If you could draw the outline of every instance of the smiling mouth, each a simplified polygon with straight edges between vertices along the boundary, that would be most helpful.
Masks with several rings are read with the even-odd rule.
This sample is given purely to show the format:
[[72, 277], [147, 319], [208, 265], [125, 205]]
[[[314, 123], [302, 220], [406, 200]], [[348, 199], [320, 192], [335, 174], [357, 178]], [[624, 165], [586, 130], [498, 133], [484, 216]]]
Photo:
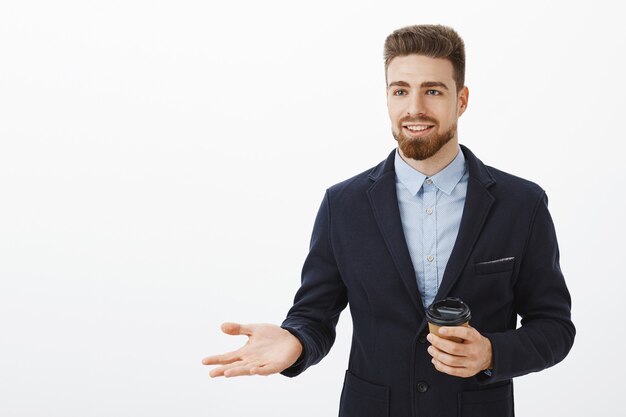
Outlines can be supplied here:
[[414, 137], [419, 137], [423, 136], [427, 134], [431, 131], [434, 126], [435, 125], [405, 125], [401, 128], [411, 136]]

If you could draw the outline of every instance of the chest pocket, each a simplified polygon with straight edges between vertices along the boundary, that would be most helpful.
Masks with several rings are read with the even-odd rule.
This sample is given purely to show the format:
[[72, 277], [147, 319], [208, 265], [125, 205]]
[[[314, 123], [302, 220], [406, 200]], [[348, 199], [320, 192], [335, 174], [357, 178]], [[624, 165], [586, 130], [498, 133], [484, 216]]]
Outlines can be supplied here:
[[479, 262], [475, 263], [474, 268], [474, 275], [488, 275], [493, 274], [504, 273], [513, 271], [515, 264], [515, 257], [507, 257], [488, 261], [483, 262]]

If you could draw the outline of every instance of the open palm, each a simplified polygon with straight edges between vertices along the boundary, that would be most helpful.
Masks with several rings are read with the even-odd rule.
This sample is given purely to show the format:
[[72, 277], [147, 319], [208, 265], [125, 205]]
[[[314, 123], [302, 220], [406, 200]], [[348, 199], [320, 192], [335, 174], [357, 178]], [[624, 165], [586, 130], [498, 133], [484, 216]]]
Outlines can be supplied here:
[[209, 374], [212, 377], [224, 376], [229, 377], [247, 375], [269, 375], [280, 372], [292, 365], [298, 358], [302, 351], [302, 346], [298, 339], [285, 329], [273, 324], [250, 324], [244, 325], [236, 323], [223, 323], [221, 328], [224, 333], [232, 335], [245, 335], [249, 337], [247, 343], [239, 349], [225, 354], [207, 357], [202, 360], [203, 365], [221, 365], [211, 370]]

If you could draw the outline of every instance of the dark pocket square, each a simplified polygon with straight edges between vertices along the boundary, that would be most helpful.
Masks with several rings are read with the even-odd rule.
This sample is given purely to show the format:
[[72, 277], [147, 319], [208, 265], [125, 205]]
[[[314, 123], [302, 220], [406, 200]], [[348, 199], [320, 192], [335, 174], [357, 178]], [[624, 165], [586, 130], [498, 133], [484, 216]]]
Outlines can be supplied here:
[[511, 271], [514, 267], [515, 261], [515, 257], [506, 257], [500, 259], [481, 262], [475, 263], [474, 270], [476, 274], [488, 274], [502, 272]]

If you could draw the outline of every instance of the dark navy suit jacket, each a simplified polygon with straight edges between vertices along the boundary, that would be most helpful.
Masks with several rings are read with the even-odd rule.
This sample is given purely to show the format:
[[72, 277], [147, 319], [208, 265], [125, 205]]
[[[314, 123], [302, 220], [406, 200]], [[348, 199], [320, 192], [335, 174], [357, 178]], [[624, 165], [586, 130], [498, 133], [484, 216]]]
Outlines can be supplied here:
[[[435, 300], [450, 296], [459, 297], [470, 306], [472, 313], [471, 325], [491, 340], [493, 351], [493, 374], [489, 377], [482, 373], [470, 378], [451, 377], [436, 370], [427, 351], [427, 324], [401, 222], [395, 184], [394, 151], [377, 166], [329, 188], [326, 192], [314, 224], [309, 253], [303, 265], [301, 286], [282, 326], [296, 336], [303, 344], [303, 353], [294, 365], [282, 372], [286, 376], [296, 376], [326, 356], [335, 339], [335, 327], [341, 311], [349, 304], [353, 323], [352, 345], [341, 398], [339, 416], [344, 417], [474, 417], [505, 417], [514, 415], [512, 378], [552, 366], [564, 358], [573, 344], [575, 329], [570, 317], [571, 300], [559, 264], [559, 253], [554, 227], [548, 210], [546, 193], [536, 184], [484, 165], [470, 150], [461, 145], [469, 168], [468, 189], [458, 236]], [[518, 314], [522, 325], [516, 328]]]

